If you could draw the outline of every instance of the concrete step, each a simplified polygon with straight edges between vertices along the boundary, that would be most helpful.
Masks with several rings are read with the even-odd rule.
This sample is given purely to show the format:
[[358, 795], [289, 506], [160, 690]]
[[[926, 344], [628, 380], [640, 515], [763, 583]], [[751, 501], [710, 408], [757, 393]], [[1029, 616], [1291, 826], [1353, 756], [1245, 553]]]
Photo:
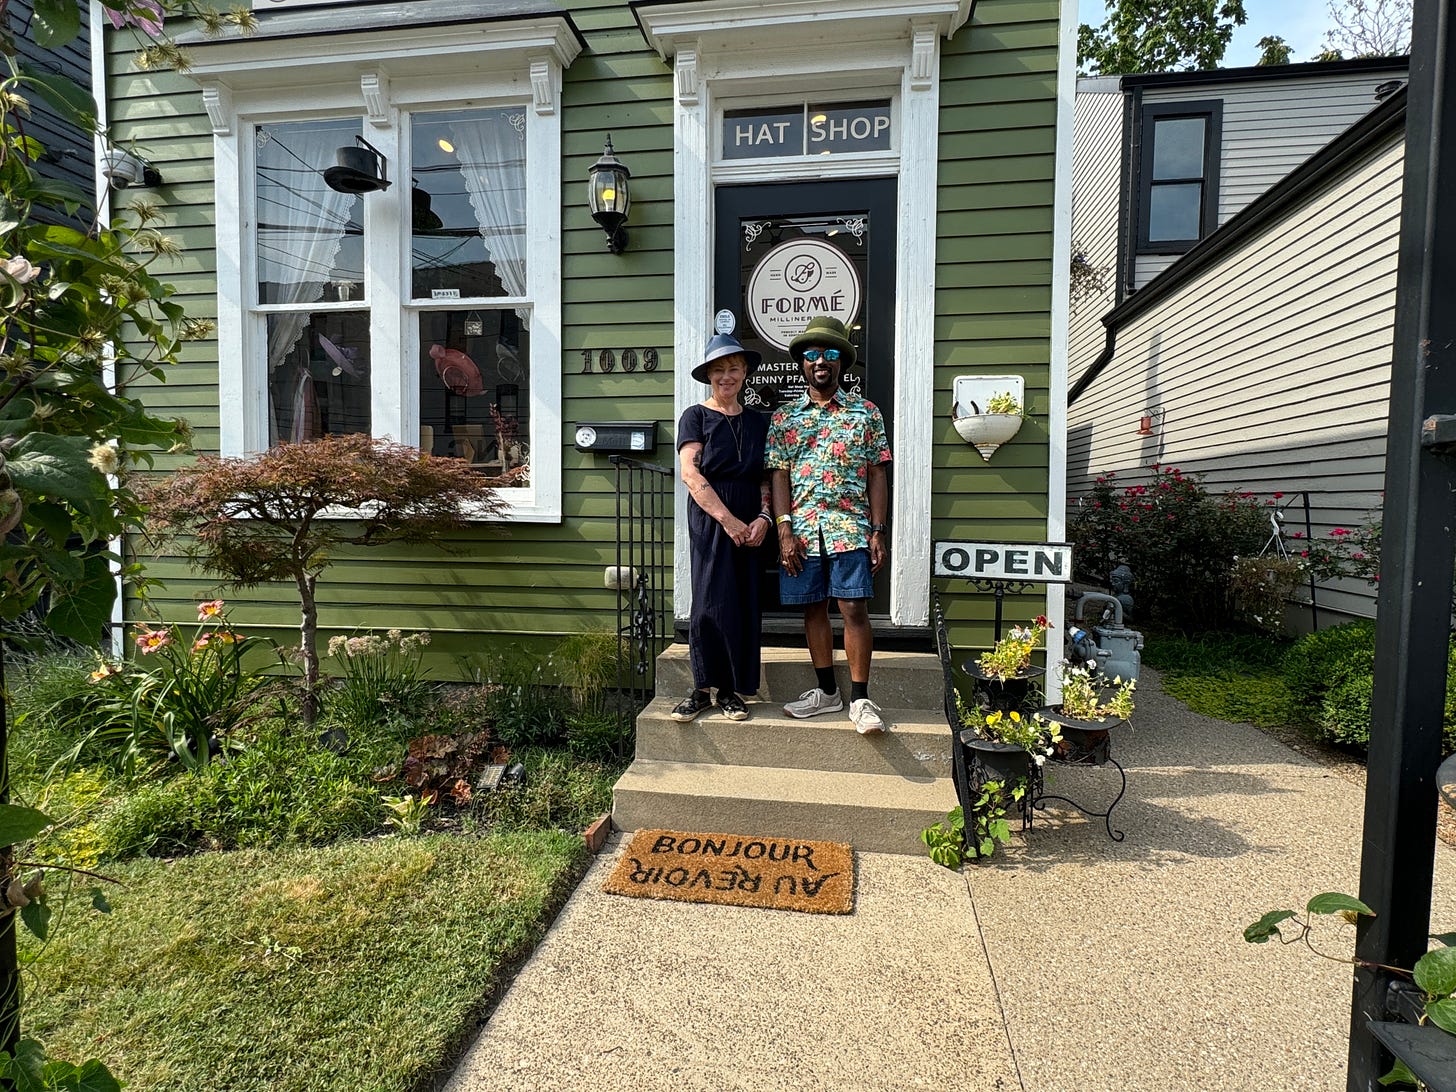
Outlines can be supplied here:
[[627, 831], [656, 828], [847, 842], [860, 851], [923, 854], [920, 830], [941, 820], [956, 801], [950, 778], [814, 771], [753, 766], [636, 760], [614, 787], [613, 823]]
[[807, 719], [789, 718], [777, 702], [749, 701], [750, 719], [734, 723], [713, 710], [688, 723], [675, 722], [667, 715], [681, 698], [657, 697], [637, 718], [636, 757], [644, 760], [745, 766], [768, 765], [789, 769], [932, 778], [949, 777], [951, 768], [950, 732], [941, 711], [889, 708], [882, 710], [893, 730], [878, 736], [859, 737], [845, 711]]
[[[942, 709], [943, 693], [942, 674], [938, 656], [932, 652], [876, 652], [873, 657], [869, 693], [882, 708], [923, 709]], [[781, 703], [791, 700], [817, 683], [806, 649], [765, 647], [762, 651], [762, 676], [759, 697]], [[687, 644], [678, 643], [670, 646], [658, 656], [656, 666], [656, 693], [679, 701], [692, 689], [693, 681]], [[838, 686], [848, 695], [850, 682], [848, 668], [842, 651], [836, 650], [834, 662]]]

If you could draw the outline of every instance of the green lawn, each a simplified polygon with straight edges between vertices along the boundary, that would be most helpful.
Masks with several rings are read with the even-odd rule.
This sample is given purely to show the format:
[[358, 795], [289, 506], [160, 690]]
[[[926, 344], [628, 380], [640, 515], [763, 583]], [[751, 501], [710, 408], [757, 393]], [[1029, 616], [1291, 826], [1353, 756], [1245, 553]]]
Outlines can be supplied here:
[[140, 859], [103, 868], [126, 886], [109, 886], [110, 916], [76, 909], [90, 901], [78, 895], [47, 949], [28, 975], [24, 1033], [45, 1041], [52, 1055], [76, 1062], [99, 1056], [132, 1092], [392, 1092], [427, 1088], [438, 1073], [450, 1067], [516, 963], [530, 951], [585, 868], [586, 854], [579, 835], [556, 832], [515, 832], [476, 837], [377, 838], [325, 847], [209, 853], [172, 860]]

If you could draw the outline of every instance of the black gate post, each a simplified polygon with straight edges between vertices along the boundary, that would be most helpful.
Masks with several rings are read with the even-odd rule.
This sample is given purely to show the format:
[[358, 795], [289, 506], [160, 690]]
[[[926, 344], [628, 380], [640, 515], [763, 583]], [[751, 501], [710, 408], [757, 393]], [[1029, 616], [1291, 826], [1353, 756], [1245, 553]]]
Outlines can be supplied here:
[[1392, 1017], [1390, 988], [1399, 978], [1368, 963], [1409, 967], [1427, 950], [1434, 860], [1437, 798], [1435, 776], [1440, 756], [1452, 585], [1453, 463], [1442, 442], [1456, 439], [1456, 401], [1456, 212], [1456, 148], [1443, 140], [1444, 119], [1456, 116], [1456, 73], [1452, 69], [1453, 0], [1416, 0], [1407, 112], [1403, 195], [1390, 407], [1372, 720], [1361, 864], [1360, 898], [1377, 912], [1373, 919], [1361, 917], [1357, 933], [1356, 956], [1368, 964], [1355, 970], [1347, 1086], [1348, 1092], [1372, 1092], [1392, 1060], [1369, 1031], [1368, 1022]]

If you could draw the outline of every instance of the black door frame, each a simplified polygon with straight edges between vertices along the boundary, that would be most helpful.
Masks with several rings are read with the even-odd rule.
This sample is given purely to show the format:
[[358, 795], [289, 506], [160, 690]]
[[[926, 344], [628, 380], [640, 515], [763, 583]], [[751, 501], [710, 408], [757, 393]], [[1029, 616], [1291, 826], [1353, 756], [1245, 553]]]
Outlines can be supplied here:
[[[711, 295], [714, 311], [729, 310], [739, 319], [738, 333], [752, 328], [741, 292], [738, 236], [742, 219], [869, 214], [869, 235], [863, 308], [874, 307], [866, 323], [867, 340], [859, 346], [864, 363], [865, 395], [881, 409], [890, 446], [894, 451], [894, 417], [896, 371], [896, 249], [898, 245], [898, 178], [871, 177], [845, 180], [736, 184], [716, 187], [713, 199], [714, 258]], [[877, 617], [888, 617], [894, 553], [889, 564], [876, 578], [871, 610]], [[774, 618], [799, 612], [779, 607], [775, 582], [766, 582], [764, 607], [766, 631], [774, 629]], [[766, 551], [766, 568], [777, 570], [776, 552]]]

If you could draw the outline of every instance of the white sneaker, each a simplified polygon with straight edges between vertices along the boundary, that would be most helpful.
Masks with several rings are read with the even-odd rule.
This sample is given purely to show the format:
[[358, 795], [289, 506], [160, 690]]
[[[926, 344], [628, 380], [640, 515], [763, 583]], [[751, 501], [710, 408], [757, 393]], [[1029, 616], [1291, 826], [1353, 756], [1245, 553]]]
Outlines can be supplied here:
[[820, 714], [839, 711], [844, 708], [842, 695], [838, 691], [831, 695], [816, 687], [802, 693], [798, 699], [784, 705], [784, 712], [795, 718], [809, 718]]
[[853, 700], [850, 705], [850, 718], [860, 735], [877, 735], [883, 733], [887, 727], [882, 717], [879, 707], [869, 698]]

